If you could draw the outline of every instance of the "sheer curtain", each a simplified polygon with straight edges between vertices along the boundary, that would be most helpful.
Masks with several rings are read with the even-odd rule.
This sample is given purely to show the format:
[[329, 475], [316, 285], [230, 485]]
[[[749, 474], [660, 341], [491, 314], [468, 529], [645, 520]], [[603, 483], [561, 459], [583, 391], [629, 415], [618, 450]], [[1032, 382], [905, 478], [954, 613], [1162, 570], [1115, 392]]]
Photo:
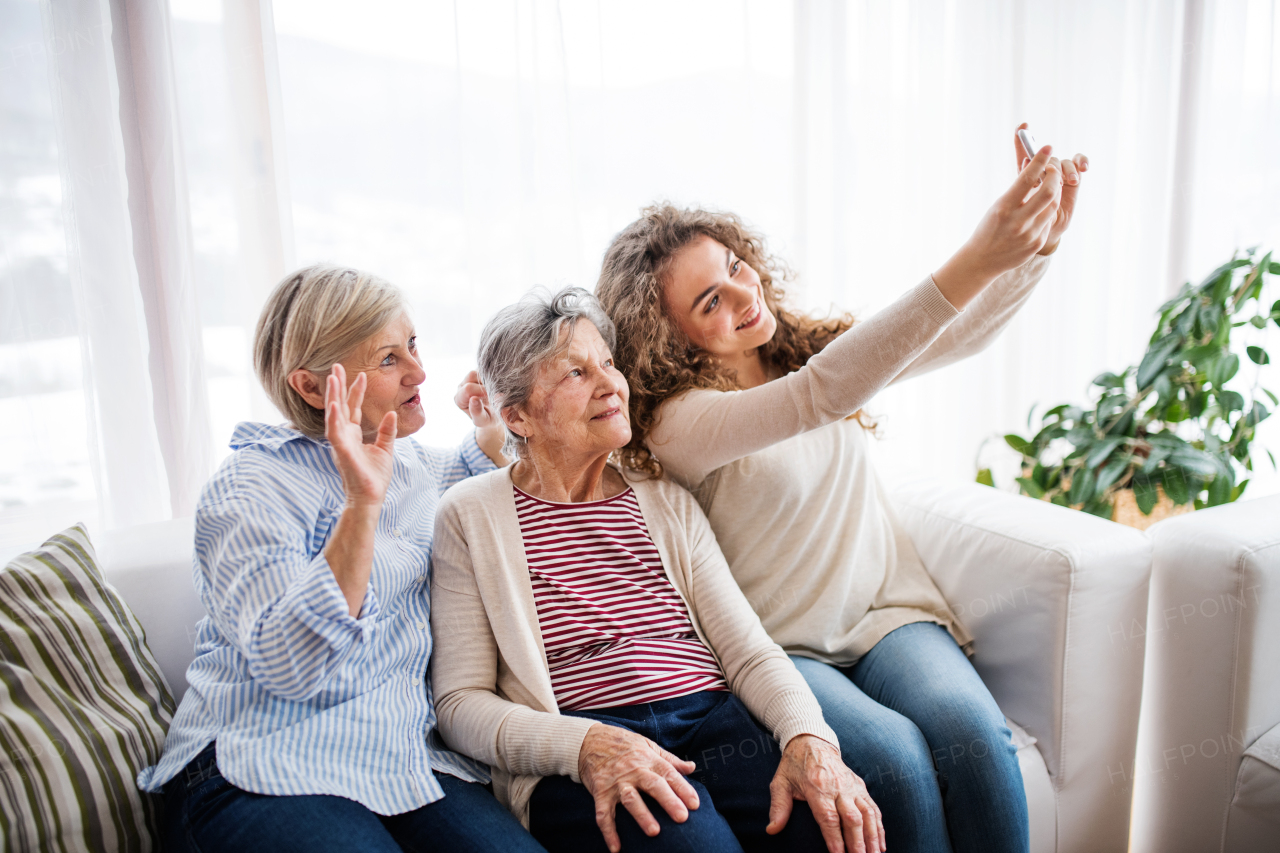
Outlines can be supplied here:
[[[521, 0], [489, 3], [305, 0], [0, 0], [3, 117], [14, 156], [1, 164], [0, 406], [7, 449], [0, 462], [0, 553], [27, 546], [75, 516], [109, 527], [187, 514], [238, 419], [278, 419], [251, 374], [248, 341], [265, 294], [288, 268], [323, 259], [364, 267], [385, 275], [409, 292], [428, 368], [426, 441], [452, 444], [469, 426], [448, 400], [490, 313], [534, 284], [593, 284], [606, 242], [656, 199], [734, 210], [757, 227], [797, 273], [789, 292], [801, 308], [872, 313], [937, 268], [1014, 176], [1013, 127], [1027, 119], [1039, 140], [1092, 157], [1075, 224], [1038, 291], [999, 342], [969, 361], [884, 391], [868, 408], [882, 421], [877, 456], [886, 481], [919, 474], [970, 479], [984, 439], [1023, 427], [1030, 405], [1084, 399], [1091, 377], [1139, 358], [1159, 304], [1185, 279], [1198, 279], [1238, 247], [1280, 244], [1280, 165], [1271, 154], [1279, 123], [1276, 0], [909, 0], [870, 2], [737, 0], [627, 4], [590, 0]], [[1278, 478], [1262, 470], [1246, 496], [1280, 490]], [[1262, 426], [1259, 441], [1280, 451], [1279, 418]]]

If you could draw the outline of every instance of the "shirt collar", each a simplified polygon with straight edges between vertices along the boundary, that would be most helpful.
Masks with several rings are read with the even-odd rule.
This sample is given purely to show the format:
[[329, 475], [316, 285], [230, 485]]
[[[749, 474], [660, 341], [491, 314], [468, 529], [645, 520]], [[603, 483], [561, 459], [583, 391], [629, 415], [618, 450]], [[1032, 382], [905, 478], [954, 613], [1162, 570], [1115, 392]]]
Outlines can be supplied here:
[[235, 427], [230, 443], [230, 449], [237, 450], [251, 446], [258, 446], [275, 451], [291, 441], [325, 443], [309, 437], [297, 430], [285, 425], [276, 425], [253, 422], [241, 422]]

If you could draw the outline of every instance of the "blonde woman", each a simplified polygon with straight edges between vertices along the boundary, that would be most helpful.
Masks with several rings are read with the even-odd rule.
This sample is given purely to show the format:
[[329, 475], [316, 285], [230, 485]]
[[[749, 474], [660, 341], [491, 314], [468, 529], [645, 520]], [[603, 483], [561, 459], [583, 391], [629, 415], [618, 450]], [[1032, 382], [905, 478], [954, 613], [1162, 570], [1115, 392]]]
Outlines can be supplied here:
[[195, 583], [208, 615], [198, 626], [196, 656], [186, 673], [189, 686], [169, 730], [161, 760], [139, 775], [140, 788], [165, 792], [164, 848], [173, 851], [449, 851], [537, 851], [541, 848], [488, 792], [488, 768], [448, 749], [438, 739], [426, 665], [432, 652], [428, 568], [436, 508], [447, 487], [496, 466], [503, 437], [502, 425], [481, 413], [475, 434], [453, 450], [425, 448], [409, 437], [425, 424], [418, 388], [424, 377], [403, 295], [393, 285], [365, 272], [341, 267], [311, 266], [285, 277], [267, 301], [255, 335], [255, 367], [269, 397], [289, 419], [288, 424], [239, 423], [232, 437], [232, 452], [203, 490], [196, 510]]
[[988, 345], [1032, 292], [1070, 221], [1086, 158], [1057, 161], [1047, 145], [1023, 165], [1016, 180], [947, 263], [883, 311], [856, 326], [848, 316], [825, 322], [787, 310], [778, 281], [781, 265], [765, 251], [763, 240], [732, 215], [662, 206], [651, 208], [617, 236], [607, 251], [596, 293], [618, 329], [617, 362], [631, 384], [632, 441], [620, 453], [626, 466], [673, 479], [697, 494], [737, 581], [773, 639], [788, 651], [817, 696], [850, 768], [866, 781], [896, 850], [1023, 851], [1029, 844], [1025, 796], [1013, 746], [999, 710], [961, 649], [972, 640], [924, 569], [896, 518], [868, 459], [861, 407], [887, 384], [948, 364]]

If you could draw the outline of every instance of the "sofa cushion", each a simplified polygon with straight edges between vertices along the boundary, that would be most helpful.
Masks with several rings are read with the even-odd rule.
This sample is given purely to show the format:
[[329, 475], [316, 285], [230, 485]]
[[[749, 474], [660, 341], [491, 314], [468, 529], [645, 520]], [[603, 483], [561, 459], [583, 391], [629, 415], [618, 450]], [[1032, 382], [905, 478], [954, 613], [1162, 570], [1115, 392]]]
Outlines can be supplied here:
[[79, 524], [48, 540], [40, 549], [17, 557], [0, 571], [0, 743], [5, 751], [0, 767], [0, 828], [6, 850], [69, 849], [104, 851], [145, 851], [153, 849], [159, 799], [136, 789], [135, 778], [141, 769], [158, 761], [174, 708], [173, 698], [147, 645], [141, 626], [113, 588], [104, 581], [85, 528]]
[[1237, 776], [1235, 791], [1228, 814], [1227, 839], [1223, 849], [1229, 853], [1243, 853], [1274, 848], [1280, 838], [1280, 724], [1259, 738], [1244, 754]]

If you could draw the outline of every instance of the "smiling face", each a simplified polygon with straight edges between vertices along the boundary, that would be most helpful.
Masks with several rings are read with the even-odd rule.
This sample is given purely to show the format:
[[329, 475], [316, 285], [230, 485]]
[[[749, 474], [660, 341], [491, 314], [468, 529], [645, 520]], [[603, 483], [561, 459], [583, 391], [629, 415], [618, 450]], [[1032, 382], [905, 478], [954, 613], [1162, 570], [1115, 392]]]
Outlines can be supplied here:
[[703, 235], [684, 247], [672, 258], [664, 283], [664, 294], [668, 310], [678, 326], [694, 345], [722, 359], [727, 366], [737, 367], [744, 358], [754, 357], [756, 349], [770, 341], [778, 326], [764, 299], [760, 279], [756, 272], [724, 245], [710, 237]]
[[553, 465], [557, 459], [585, 459], [606, 455], [627, 444], [631, 436], [628, 408], [629, 391], [625, 378], [614, 365], [611, 352], [594, 324], [585, 319], [579, 319], [571, 331], [567, 324], [562, 328], [558, 351], [541, 364], [530, 396], [522, 405], [503, 408], [502, 417], [513, 431], [529, 440], [528, 451]]

